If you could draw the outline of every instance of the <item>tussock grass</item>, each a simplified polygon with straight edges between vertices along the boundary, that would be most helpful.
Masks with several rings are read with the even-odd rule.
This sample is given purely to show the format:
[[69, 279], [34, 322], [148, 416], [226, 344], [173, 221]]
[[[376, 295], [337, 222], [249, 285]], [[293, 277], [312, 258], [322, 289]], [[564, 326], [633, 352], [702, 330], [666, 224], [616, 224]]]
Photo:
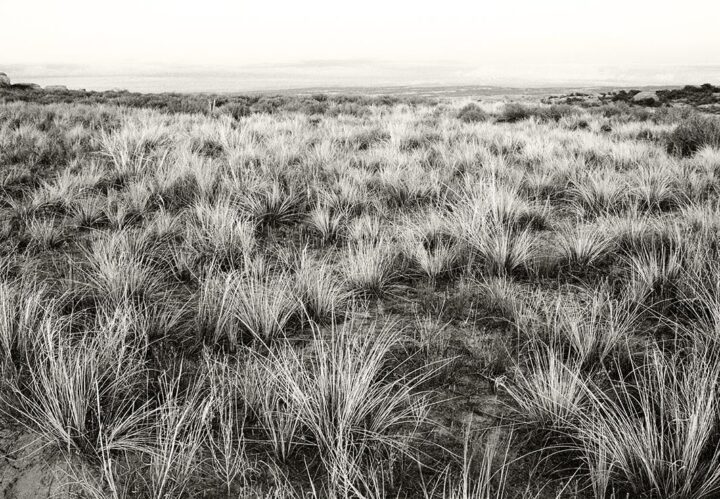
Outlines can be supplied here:
[[461, 259], [461, 253], [463, 249], [452, 233], [451, 229], [441, 215], [435, 212], [431, 211], [419, 215], [417, 220], [404, 221], [398, 229], [403, 231], [401, 237], [401, 242], [403, 254], [410, 261], [412, 266], [424, 274], [432, 284], [440, 278], [449, 276], [456, 270]]
[[396, 265], [397, 255], [391, 242], [387, 239], [381, 239], [374, 241], [363, 240], [349, 244], [343, 268], [345, 279], [349, 287], [357, 293], [362, 295], [379, 297], [388, 292], [397, 273]]
[[615, 384], [607, 393], [592, 397], [592, 410], [583, 414], [577, 430], [582, 445], [596, 466], [593, 481], [597, 487], [605, 489], [608, 482], [620, 484], [629, 492], [643, 494], [649, 493], [664, 497], [712, 497], [720, 488], [720, 470], [717, 465], [719, 449], [715, 435], [717, 431], [717, 360], [712, 357], [692, 355], [684, 361], [665, 357], [658, 350], [650, 350], [643, 361], [631, 374], [629, 380]]
[[319, 204], [310, 211], [308, 218], [308, 227], [313, 231], [319, 235], [323, 243], [328, 243], [336, 241], [339, 237], [344, 227], [345, 217], [348, 215], [342, 211], [335, 210], [331, 206]]
[[256, 245], [256, 223], [249, 218], [241, 215], [236, 207], [227, 199], [217, 204], [211, 205], [202, 202], [195, 205], [194, 217], [187, 225], [187, 239], [201, 258], [208, 262], [216, 262], [223, 267], [230, 268], [242, 267], [245, 260], [252, 255]]
[[627, 202], [627, 189], [623, 182], [619, 181], [614, 173], [607, 172], [603, 174], [590, 174], [581, 180], [573, 181], [568, 190], [568, 196], [574, 209], [579, 215], [594, 217], [620, 213], [623, 209]]
[[205, 278], [197, 297], [197, 325], [200, 334], [215, 344], [222, 340], [226, 342], [234, 349], [240, 344], [257, 340], [266, 343], [285, 333], [285, 328], [298, 314], [301, 305], [293, 292], [293, 279], [290, 273], [253, 272], [251, 269], [243, 272], [235, 271], [226, 273], [212, 272]]
[[606, 287], [599, 287], [588, 296], [581, 296], [576, 303], [566, 298], [560, 298], [551, 307], [547, 314], [549, 322], [549, 334], [552, 341], [569, 345], [575, 357], [586, 366], [598, 366], [608, 359], [616, 349], [626, 344], [639, 321], [640, 309], [628, 299], [614, 299]]
[[26, 357], [30, 367], [24, 373], [25, 383], [13, 382], [9, 388], [11, 399], [5, 398], [5, 403], [14, 407], [17, 412], [11, 415], [29, 429], [66, 452], [77, 452], [97, 458], [104, 453], [116, 451], [144, 450], [146, 445], [144, 429], [149, 406], [142, 399], [142, 389], [146, 381], [146, 372], [142, 360], [143, 346], [126, 337], [127, 331], [122, 326], [124, 322], [118, 321], [96, 332], [96, 337], [76, 339], [69, 335], [67, 321], [48, 315], [41, 322], [31, 341], [32, 353]]
[[[481, 435], [473, 435], [471, 431], [467, 428], [464, 439], [461, 468], [459, 476], [453, 476], [452, 472], [448, 469], [441, 484], [436, 487], [442, 490], [441, 496], [445, 499], [465, 499], [494, 498], [499, 499], [507, 497], [507, 470], [509, 462], [510, 441], [506, 442], [503, 450], [503, 445], [499, 440], [497, 434]], [[428, 490], [424, 496], [428, 497], [435, 497], [434, 490]], [[484, 448], [482, 452], [476, 451], [480, 447]]]
[[570, 430], [588, 406], [591, 397], [588, 388], [588, 381], [582, 371], [580, 362], [572, 358], [564, 359], [561, 351], [555, 346], [536, 341], [530, 344], [521, 364], [516, 365], [514, 378], [512, 382], [504, 378], [498, 379], [498, 385], [506, 391], [516, 405], [518, 416], [527, 423], [562, 434]]
[[129, 301], [136, 303], [150, 302], [166, 292], [160, 277], [151, 265], [152, 253], [138, 244], [142, 240], [133, 238], [134, 232], [120, 231], [106, 237], [99, 237], [92, 242], [90, 247], [84, 250], [84, 261], [78, 272], [80, 288], [99, 301], [103, 301], [115, 306]]
[[302, 209], [302, 197], [298, 194], [284, 189], [276, 180], [267, 185], [261, 185], [257, 191], [251, 195], [242, 200], [242, 204], [245, 211], [255, 222], [264, 227], [275, 227], [280, 225], [293, 223], [298, 217]]
[[557, 246], [562, 262], [571, 268], [578, 270], [600, 264], [615, 250], [615, 239], [605, 231], [602, 226], [588, 226], [572, 225], [560, 231]]
[[347, 290], [341, 274], [332, 264], [327, 257], [323, 258], [311, 257], [307, 251], [303, 251], [300, 255], [294, 277], [294, 293], [302, 308], [302, 314], [318, 324], [326, 324], [330, 322], [336, 317], [341, 317], [354, 295]]
[[428, 372], [395, 377], [392, 370], [386, 370], [386, 362], [391, 350], [402, 340], [402, 331], [392, 324], [379, 329], [375, 325], [364, 331], [352, 322], [333, 329], [329, 338], [321, 338], [316, 331], [311, 355], [304, 355], [291, 348], [283, 348], [262, 361], [268, 375], [285, 389], [302, 425], [309, 433], [319, 452], [327, 477], [328, 492], [332, 494], [349, 495], [362, 494], [368, 468], [372, 463], [372, 457], [392, 450], [409, 453], [413, 433], [426, 420], [427, 400], [416, 388], [429, 376]]

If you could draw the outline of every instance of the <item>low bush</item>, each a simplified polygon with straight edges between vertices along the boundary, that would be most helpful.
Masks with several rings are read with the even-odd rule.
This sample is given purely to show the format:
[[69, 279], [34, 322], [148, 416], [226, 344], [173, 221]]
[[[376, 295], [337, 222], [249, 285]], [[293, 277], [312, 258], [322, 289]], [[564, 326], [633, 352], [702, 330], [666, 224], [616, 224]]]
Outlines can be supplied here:
[[673, 132], [668, 135], [667, 151], [681, 156], [690, 156], [705, 146], [720, 148], [720, 119], [713, 117], [700, 115], [698, 114], [682, 121]]
[[466, 105], [458, 112], [457, 117], [460, 120], [466, 123], [471, 123], [487, 121], [490, 116], [484, 110], [474, 103], [470, 103]]

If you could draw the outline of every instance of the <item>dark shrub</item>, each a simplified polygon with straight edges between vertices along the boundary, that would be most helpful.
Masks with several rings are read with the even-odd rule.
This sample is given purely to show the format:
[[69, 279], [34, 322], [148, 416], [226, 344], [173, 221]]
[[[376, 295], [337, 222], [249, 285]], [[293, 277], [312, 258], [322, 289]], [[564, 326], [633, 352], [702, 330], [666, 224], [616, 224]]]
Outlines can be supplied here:
[[241, 103], [230, 103], [224, 105], [220, 108], [222, 112], [226, 113], [230, 115], [235, 119], [238, 120], [242, 118], [251, 114], [251, 108], [245, 104]]
[[548, 108], [542, 113], [548, 120], [559, 121], [564, 117], [573, 115], [577, 113], [578, 109], [572, 105], [562, 104], [554, 104]]
[[720, 147], [720, 119], [713, 117], [701, 115], [694, 115], [680, 123], [676, 129], [668, 135], [668, 140], [667, 147], [668, 151], [683, 156], [690, 156], [703, 147], [707, 145], [715, 147]]
[[300, 109], [301, 112], [307, 115], [324, 115], [328, 108], [328, 105], [324, 102], [311, 101], [313, 102], [308, 102], [303, 105]]
[[347, 139], [347, 146], [348, 146], [357, 150], [367, 150], [375, 144], [390, 139], [390, 134], [380, 129], [375, 128], [368, 130], [360, 131]]
[[203, 139], [194, 139], [192, 146], [192, 150], [201, 155], [206, 157], [215, 159], [221, 157], [224, 152], [224, 147], [218, 141], [208, 138]]
[[462, 108], [457, 114], [457, 118], [466, 123], [472, 123], [486, 121], [489, 117], [489, 115], [477, 105], [473, 103], [469, 103]]
[[590, 128], [589, 124], [586, 120], [582, 119], [574, 123], [571, 127], [571, 129], [576, 130], [586, 130]]
[[339, 115], [345, 115], [358, 117], [367, 116], [370, 112], [369, 108], [355, 103], [347, 102], [336, 104], [329, 108], [326, 114], [335, 117]]
[[530, 117], [531, 113], [529, 109], [525, 106], [521, 104], [517, 103], [507, 103], [504, 107], [501, 117], [501, 121], [512, 123], [526, 119]]

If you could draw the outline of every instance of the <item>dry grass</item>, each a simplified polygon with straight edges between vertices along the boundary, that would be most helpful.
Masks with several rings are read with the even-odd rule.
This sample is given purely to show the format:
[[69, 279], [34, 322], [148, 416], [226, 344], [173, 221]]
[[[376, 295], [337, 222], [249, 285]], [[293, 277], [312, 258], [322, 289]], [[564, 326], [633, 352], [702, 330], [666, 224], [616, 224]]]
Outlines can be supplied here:
[[704, 118], [621, 106], [596, 108], [524, 103], [314, 97], [261, 97], [234, 112], [187, 114], [102, 106], [0, 103], [0, 223], [0, 392], [3, 424], [36, 435], [45, 446], [60, 450], [81, 493], [93, 497], [421, 497], [436, 498], [540, 497], [553, 487], [583, 497], [716, 497], [719, 492], [717, 378], [720, 319], [720, 210], [720, 153]]

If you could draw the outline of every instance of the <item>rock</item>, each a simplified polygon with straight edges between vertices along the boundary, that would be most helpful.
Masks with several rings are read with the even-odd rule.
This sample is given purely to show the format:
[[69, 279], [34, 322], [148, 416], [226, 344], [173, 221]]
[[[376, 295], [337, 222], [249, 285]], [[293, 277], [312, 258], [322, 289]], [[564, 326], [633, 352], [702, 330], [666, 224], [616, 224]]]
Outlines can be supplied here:
[[654, 104], [659, 102], [659, 98], [656, 92], [652, 91], [642, 91], [637, 94], [633, 96], [632, 101], [638, 104]]
[[68, 89], [66, 86], [62, 85], [49, 85], [45, 87], [45, 90], [49, 92], [63, 91], [67, 91]]
[[7, 74], [3, 72], [0, 72], [0, 87], [4, 86], [8, 86], [11, 85], [11, 81]]

